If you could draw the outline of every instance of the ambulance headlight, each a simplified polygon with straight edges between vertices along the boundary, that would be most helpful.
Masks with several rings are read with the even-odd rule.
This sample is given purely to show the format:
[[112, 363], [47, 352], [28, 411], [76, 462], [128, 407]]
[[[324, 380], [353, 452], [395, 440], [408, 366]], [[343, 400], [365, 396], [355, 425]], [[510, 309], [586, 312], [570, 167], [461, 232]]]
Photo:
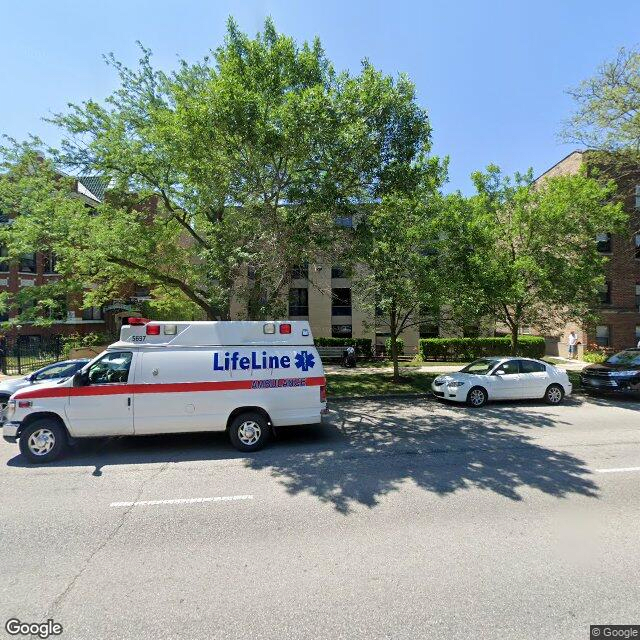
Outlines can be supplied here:
[[14, 415], [16, 407], [16, 401], [14, 400], [9, 400], [7, 404], [6, 415], [7, 419], [8, 418]]
[[276, 323], [270, 322], [266, 323], [265, 323], [263, 328], [264, 334], [275, 334], [276, 331], [275, 324]]

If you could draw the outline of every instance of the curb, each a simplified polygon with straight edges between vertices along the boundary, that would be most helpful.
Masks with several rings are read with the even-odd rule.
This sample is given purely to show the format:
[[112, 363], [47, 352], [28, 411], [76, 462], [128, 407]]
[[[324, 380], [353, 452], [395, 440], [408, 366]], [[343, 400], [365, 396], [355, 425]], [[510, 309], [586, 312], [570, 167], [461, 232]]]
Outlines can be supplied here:
[[331, 402], [335, 401], [340, 402], [345, 402], [363, 400], [374, 400], [397, 399], [418, 399], [422, 398], [431, 399], [434, 397], [431, 393], [411, 393], [401, 394], [395, 393], [393, 394], [380, 394], [357, 396], [327, 396], [327, 402]]

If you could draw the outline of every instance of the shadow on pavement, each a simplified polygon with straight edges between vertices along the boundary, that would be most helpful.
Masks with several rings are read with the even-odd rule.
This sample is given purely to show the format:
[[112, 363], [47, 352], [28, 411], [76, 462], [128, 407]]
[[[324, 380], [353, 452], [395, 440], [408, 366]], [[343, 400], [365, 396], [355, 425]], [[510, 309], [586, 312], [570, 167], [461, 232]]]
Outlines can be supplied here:
[[[66, 458], [45, 467], [95, 467], [91, 475], [100, 476], [104, 468], [117, 465], [239, 459], [250, 470], [266, 470], [293, 495], [305, 493], [331, 505], [341, 513], [348, 514], [357, 504], [375, 507], [383, 496], [397, 490], [406, 482], [443, 496], [471, 488], [489, 490], [513, 500], [521, 500], [520, 488], [533, 488], [558, 498], [573, 494], [596, 497], [598, 488], [584, 462], [573, 455], [542, 446], [526, 432], [533, 429], [550, 429], [564, 422], [561, 406], [550, 413], [534, 403], [506, 407], [502, 404], [488, 405], [479, 411], [460, 406], [440, 406], [423, 399], [410, 400], [345, 402], [333, 408], [329, 421], [322, 425], [279, 430], [277, 441], [264, 450], [250, 456], [233, 450], [224, 433], [183, 434], [101, 439], [80, 441]], [[30, 466], [18, 455], [7, 461], [10, 466]], [[578, 405], [585, 401], [574, 397], [567, 403]]]
[[[292, 494], [307, 493], [333, 505], [340, 512], [349, 513], [353, 505], [358, 504], [374, 507], [382, 496], [398, 489], [405, 481], [442, 496], [473, 487], [492, 491], [513, 500], [521, 500], [519, 488], [530, 487], [556, 497], [563, 497], [572, 493], [596, 498], [598, 489], [583, 461], [570, 454], [547, 448], [533, 441], [532, 437], [515, 429], [551, 428], [563, 422], [557, 418], [520, 404], [517, 411], [504, 411], [500, 405], [488, 405], [480, 411], [459, 407], [449, 414], [426, 414], [418, 401], [410, 403], [370, 402], [364, 406], [353, 403], [344, 404], [332, 414], [332, 423], [349, 445], [340, 451], [328, 448], [275, 460], [256, 457], [247, 460], [246, 465], [253, 469], [268, 469]], [[288, 433], [283, 439], [298, 437]]]

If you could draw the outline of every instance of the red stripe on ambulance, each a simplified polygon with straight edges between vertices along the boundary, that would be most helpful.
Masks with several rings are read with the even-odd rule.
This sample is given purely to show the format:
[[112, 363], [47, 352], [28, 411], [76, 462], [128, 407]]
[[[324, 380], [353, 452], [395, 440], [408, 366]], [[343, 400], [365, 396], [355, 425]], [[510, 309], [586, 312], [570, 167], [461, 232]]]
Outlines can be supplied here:
[[[48, 398], [72, 396], [87, 396], [133, 394], [154, 393], [179, 393], [200, 392], [282, 388], [321, 386], [326, 384], [325, 377], [308, 377], [306, 378], [290, 378], [259, 380], [247, 380], [202, 382], [133, 384], [119, 383], [114, 383], [99, 385], [90, 385], [82, 387], [57, 387], [42, 389], [33, 388], [18, 391], [15, 395], [15, 399], [40, 398]], [[261, 383], [266, 382], [269, 386], [255, 386], [256, 382]]]

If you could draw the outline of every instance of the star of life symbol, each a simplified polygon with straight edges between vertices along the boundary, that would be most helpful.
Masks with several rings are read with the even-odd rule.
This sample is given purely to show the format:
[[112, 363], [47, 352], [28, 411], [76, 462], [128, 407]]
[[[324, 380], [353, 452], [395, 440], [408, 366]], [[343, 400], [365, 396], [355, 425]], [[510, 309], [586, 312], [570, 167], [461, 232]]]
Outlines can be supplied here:
[[305, 372], [314, 367], [315, 362], [314, 355], [304, 350], [296, 354], [294, 361], [295, 366]]

